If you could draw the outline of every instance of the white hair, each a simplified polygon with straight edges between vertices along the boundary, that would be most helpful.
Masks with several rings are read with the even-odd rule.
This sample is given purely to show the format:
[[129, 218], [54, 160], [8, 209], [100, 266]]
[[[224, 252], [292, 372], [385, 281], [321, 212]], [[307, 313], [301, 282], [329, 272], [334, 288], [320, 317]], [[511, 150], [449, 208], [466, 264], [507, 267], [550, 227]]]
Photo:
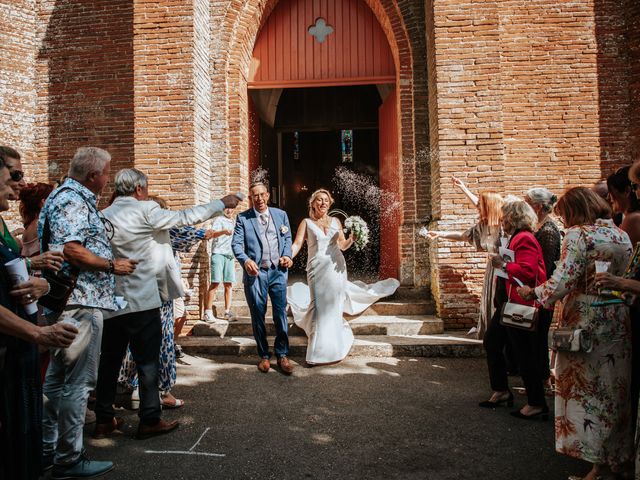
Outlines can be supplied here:
[[105, 150], [95, 147], [80, 147], [76, 152], [71, 161], [68, 176], [80, 182], [86, 181], [90, 174], [95, 173], [102, 173], [106, 165], [111, 159], [111, 155]]
[[122, 169], [117, 172], [115, 178], [115, 190], [116, 196], [132, 196], [138, 186], [143, 188], [147, 187], [148, 183], [147, 176], [142, 172], [134, 168], [129, 169]]
[[542, 187], [528, 189], [525, 196], [529, 199], [532, 204], [541, 206], [543, 211], [547, 213], [551, 212], [555, 203], [557, 202], [557, 196], [553, 194], [550, 190]]

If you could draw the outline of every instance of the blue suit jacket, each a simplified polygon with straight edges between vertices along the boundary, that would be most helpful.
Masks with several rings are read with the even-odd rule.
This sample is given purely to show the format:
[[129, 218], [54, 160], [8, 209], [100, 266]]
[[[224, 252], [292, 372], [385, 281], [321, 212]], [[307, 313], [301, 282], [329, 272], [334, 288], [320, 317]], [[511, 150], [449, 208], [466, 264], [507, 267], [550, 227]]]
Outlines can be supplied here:
[[[262, 258], [263, 248], [259, 232], [260, 227], [254, 209], [251, 208], [238, 215], [232, 240], [232, 250], [236, 258], [243, 267], [244, 273], [242, 282], [247, 283], [251, 278], [244, 269], [244, 265], [247, 260], [251, 259], [259, 265]], [[292, 256], [291, 248], [292, 242], [291, 230], [287, 214], [282, 210], [273, 207], [269, 207], [269, 211], [273, 220], [278, 236], [279, 250], [279, 256]]]

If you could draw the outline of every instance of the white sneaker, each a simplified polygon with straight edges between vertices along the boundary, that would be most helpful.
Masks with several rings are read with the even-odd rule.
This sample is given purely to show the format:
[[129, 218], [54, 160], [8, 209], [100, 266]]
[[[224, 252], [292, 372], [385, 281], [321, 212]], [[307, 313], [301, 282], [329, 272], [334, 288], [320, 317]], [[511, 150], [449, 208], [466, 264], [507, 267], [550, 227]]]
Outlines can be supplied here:
[[205, 310], [203, 318], [204, 321], [208, 323], [214, 322], [216, 320], [213, 314], [212, 310]]
[[237, 317], [230, 311], [228, 311], [224, 313], [224, 320], [229, 321], [227, 322], [232, 322], [237, 320]]

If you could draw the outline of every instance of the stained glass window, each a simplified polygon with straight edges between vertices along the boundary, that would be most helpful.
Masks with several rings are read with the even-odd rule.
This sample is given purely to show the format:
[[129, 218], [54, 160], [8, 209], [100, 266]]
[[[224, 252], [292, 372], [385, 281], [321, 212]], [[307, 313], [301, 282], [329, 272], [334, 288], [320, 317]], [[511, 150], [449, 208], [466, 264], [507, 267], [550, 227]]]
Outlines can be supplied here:
[[352, 140], [353, 130], [341, 130], [341, 141], [342, 163], [349, 163], [353, 161], [353, 147]]
[[299, 134], [299, 133], [300, 132], [296, 131], [295, 131], [293, 135], [293, 158], [295, 161], [299, 160], [300, 156]]

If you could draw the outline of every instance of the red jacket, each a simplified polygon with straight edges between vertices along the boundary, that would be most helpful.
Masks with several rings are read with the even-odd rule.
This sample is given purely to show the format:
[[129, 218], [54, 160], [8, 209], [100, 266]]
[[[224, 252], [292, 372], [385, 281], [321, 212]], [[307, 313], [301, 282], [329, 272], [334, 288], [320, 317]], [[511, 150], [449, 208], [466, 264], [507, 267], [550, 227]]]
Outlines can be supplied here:
[[531, 287], [536, 287], [546, 281], [546, 270], [542, 250], [533, 233], [526, 231], [519, 231], [511, 237], [508, 248], [514, 251], [514, 261], [506, 264], [504, 268], [509, 276], [509, 280], [505, 281], [509, 299], [515, 303], [527, 305], [533, 305], [534, 301], [525, 301], [518, 295], [517, 290], [518, 285], [514, 278], [518, 279], [525, 285]]

